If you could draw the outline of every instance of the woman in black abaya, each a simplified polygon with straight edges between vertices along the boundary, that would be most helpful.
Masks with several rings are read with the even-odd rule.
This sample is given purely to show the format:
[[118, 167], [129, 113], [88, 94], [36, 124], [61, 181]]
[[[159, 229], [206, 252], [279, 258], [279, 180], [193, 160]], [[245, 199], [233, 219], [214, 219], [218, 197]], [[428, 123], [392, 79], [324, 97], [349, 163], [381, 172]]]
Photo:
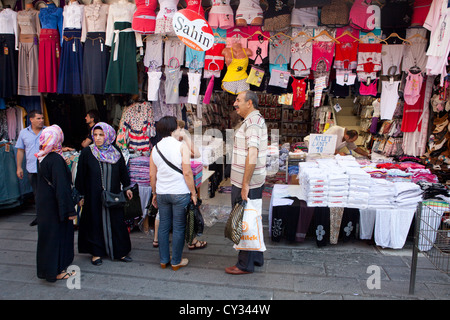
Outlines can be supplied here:
[[121, 185], [125, 187], [127, 198], [132, 199], [130, 180], [125, 162], [121, 152], [113, 145], [116, 135], [114, 129], [109, 125], [103, 122], [98, 122], [92, 130], [93, 144], [83, 149], [79, 157], [75, 185], [77, 189], [84, 197], [84, 203], [79, 225], [78, 238], [78, 248], [80, 253], [88, 253], [92, 255], [91, 262], [95, 265], [102, 264], [102, 257], [107, 257], [125, 262], [133, 261], [128, 255], [131, 250], [131, 243], [127, 227], [124, 221], [124, 211], [123, 207], [109, 208], [103, 206], [101, 198], [103, 186], [109, 191], [116, 193], [122, 192]]
[[76, 216], [74, 205], [71, 195], [71, 175], [62, 153], [62, 143], [64, 139], [63, 133], [59, 126], [55, 125], [43, 129], [39, 140], [40, 150], [36, 155], [38, 162], [36, 201], [38, 236], [36, 260], [37, 260], [37, 277], [52, 282], [66, 279], [75, 274], [66, 272], [67, 267], [72, 263], [74, 256], [74, 233], [73, 220]]

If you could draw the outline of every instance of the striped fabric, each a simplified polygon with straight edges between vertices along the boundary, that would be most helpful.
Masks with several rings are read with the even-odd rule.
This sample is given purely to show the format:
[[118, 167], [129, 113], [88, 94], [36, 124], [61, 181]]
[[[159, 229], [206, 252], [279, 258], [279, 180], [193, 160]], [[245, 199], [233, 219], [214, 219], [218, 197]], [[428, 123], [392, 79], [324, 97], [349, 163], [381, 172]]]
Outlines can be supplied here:
[[242, 189], [242, 183], [244, 175], [246, 158], [250, 147], [256, 147], [258, 151], [257, 163], [252, 176], [249, 187], [252, 189], [260, 187], [264, 184], [266, 175], [266, 162], [268, 139], [267, 129], [264, 118], [263, 118], [258, 110], [255, 110], [246, 117], [239, 129], [235, 133], [233, 149], [231, 172], [231, 183], [237, 187]]

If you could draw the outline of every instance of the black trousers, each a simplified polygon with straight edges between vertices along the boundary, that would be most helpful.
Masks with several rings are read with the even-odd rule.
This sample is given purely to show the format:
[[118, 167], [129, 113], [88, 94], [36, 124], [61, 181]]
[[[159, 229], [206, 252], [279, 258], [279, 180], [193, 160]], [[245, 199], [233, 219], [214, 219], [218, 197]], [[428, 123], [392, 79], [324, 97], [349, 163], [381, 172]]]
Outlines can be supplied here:
[[[264, 262], [263, 252], [253, 251], [248, 251], [240, 250], [238, 256], [238, 262], [236, 263], [236, 267], [243, 271], [254, 272], [254, 266], [263, 266]], [[241, 188], [235, 187], [237, 186], [232, 185], [231, 200], [232, 208], [235, 204], [240, 198], [241, 192]], [[248, 197], [250, 199], [262, 199], [262, 192], [264, 188], [264, 185], [259, 188], [254, 189], [250, 189]]]

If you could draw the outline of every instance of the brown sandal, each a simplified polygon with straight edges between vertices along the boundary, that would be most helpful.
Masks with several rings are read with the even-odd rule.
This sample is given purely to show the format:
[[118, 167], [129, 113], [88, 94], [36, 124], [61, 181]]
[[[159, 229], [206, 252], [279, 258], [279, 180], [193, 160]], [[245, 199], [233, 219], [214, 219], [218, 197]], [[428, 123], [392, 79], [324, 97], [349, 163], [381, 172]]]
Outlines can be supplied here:
[[196, 240], [196, 242], [192, 243], [189, 245], [188, 244], [188, 249], [191, 250], [202, 249], [206, 247], [207, 246], [207, 242], [206, 241], [202, 241]]

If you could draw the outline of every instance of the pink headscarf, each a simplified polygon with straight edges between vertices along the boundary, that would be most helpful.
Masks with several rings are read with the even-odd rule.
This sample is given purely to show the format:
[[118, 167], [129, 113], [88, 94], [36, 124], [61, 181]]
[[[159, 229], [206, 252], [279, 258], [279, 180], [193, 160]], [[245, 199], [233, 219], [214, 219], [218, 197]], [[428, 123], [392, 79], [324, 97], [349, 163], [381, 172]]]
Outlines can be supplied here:
[[61, 129], [58, 125], [54, 125], [44, 128], [39, 138], [39, 152], [35, 154], [40, 163], [48, 153], [53, 152], [60, 154], [64, 158], [62, 150], [62, 143], [64, 140], [64, 135]]

